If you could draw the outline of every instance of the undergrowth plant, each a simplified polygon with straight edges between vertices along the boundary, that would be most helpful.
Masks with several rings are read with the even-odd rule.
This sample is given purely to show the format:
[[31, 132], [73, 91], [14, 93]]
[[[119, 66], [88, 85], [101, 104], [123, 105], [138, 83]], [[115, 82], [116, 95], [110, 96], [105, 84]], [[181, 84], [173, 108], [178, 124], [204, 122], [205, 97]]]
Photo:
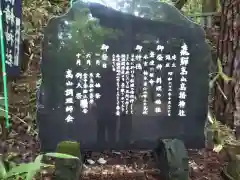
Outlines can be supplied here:
[[[208, 121], [211, 125], [211, 127], [210, 128], [213, 133], [214, 146], [213, 151], [218, 152], [219, 152], [223, 149], [225, 145], [229, 143], [229, 141], [235, 141], [233, 135], [233, 131], [228, 127], [224, 125], [223, 125], [219, 122], [209, 108], [208, 115]], [[223, 71], [223, 69], [222, 64], [220, 59], [217, 59], [217, 72], [214, 74], [216, 74], [213, 78], [209, 83], [209, 86], [211, 90], [215, 85], [216, 84], [218, 79], [221, 78], [222, 78], [224, 82], [228, 83], [228, 82], [233, 80], [233, 78], [227, 76]], [[226, 100], [227, 98], [222, 89], [218, 86], [217, 86], [219, 91], [220, 91], [225, 98]]]
[[32, 180], [37, 173], [41, 172], [42, 168], [53, 167], [54, 169], [54, 165], [53, 165], [42, 163], [43, 156], [56, 158], [65, 159], [78, 159], [80, 158], [71, 155], [60, 153], [47, 153], [43, 155], [43, 154], [37, 156], [35, 160], [32, 162], [26, 163], [22, 163], [18, 165], [12, 162], [5, 160], [1, 157], [0, 158], [0, 180], [18, 179], [20, 178], [23, 180]]

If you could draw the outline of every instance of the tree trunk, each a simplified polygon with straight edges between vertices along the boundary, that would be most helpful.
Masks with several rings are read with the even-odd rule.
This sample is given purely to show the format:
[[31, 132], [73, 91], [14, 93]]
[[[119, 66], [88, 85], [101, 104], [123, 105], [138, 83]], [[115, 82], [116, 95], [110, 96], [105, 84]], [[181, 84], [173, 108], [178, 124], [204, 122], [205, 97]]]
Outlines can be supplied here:
[[[217, 10], [217, 0], [202, 0], [202, 13], [207, 13], [216, 12]], [[206, 18], [203, 18], [202, 25], [206, 27], [212, 27], [213, 25], [213, 16], [211, 17], [206, 16]]]

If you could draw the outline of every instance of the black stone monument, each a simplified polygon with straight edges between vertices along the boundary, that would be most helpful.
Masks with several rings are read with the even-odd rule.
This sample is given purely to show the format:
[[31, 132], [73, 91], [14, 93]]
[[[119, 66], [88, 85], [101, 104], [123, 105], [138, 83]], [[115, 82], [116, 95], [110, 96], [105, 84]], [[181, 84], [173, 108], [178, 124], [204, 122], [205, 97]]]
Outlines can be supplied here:
[[207, 115], [208, 91], [208, 65], [211, 59], [210, 49], [206, 43], [203, 29], [180, 13], [176, 8], [167, 4], [155, 1], [155, 4], [140, 4], [133, 7], [115, 7], [97, 3], [87, 3], [79, 0], [75, 2], [65, 15], [51, 19], [45, 30], [43, 46], [42, 63], [42, 82], [38, 96], [37, 118], [42, 152], [55, 151], [57, 145], [60, 141], [69, 140], [79, 141], [82, 149], [96, 151], [104, 149], [153, 149], [157, 143], [157, 139], [177, 138], [182, 140], [188, 148], [201, 148], [205, 146], [204, 127]]
[[20, 0], [1, 0], [1, 10], [2, 14], [3, 34], [4, 38], [5, 54], [5, 59], [7, 75], [12, 77], [16, 77], [20, 75], [21, 68], [22, 54], [21, 32], [22, 14], [22, 1]]

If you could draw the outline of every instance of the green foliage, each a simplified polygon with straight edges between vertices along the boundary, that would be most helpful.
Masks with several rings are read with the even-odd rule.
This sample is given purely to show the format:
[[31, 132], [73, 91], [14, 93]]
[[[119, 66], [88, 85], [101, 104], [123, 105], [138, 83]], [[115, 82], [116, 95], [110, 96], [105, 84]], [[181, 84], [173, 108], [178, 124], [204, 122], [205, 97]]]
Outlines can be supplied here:
[[25, 180], [32, 180], [36, 173], [40, 171], [42, 169], [40, 168], [51, 166], [46, 164], [41, 163], [42, 155], [39, 155], [35, 160], [34, 162], [27, 163], [23, 163], [13, 167], [11, 169], [7, 169], [6, 166], [6, 165], [2, 159], [0, 161], [0, 170], [1, 174], [0, 178], [1, 180], [5, 180], [10, 179], [15, 177], [19, 177], [24, 178], [22, 177], [26, 176]]
[[[52, 165], [42, 163], [42, 161], [43, 155], [38, 155], [40, 156], [37, 156], [34, 162], [26, 163], [22, 163], [18, 165], [14, 166], [9, 169], [8, 169], [4, 160], [2, 159], [0, 159], [0, 180], [5, 180], [14, 178], [18, 179], [20, 177], [21, 179], [28, 180], [32, 180], [36, 174], [42, 170], [42, 168], [50, 167], [54, 166]], [[77, 159], [79, 158], [71, 155], [59, 153], [48, 153], [44, 155], [46, 156], [58, 158], [67, 159]]]
[[223, 149], [224, 141], [221, 137], [220, 132], [218, 121], [216, 119], [211, 113], [209, 110], [208, 115], [208, 120], [211, 124], [211, 130], [213, 134], [214, 146], [213, 151], [218, 152], [219, 152]]
[[[208, 121], [210, 122], [211, 126], [211, 131], [213, 132], [214, 138], [213, 136], [214, 144], [214, 149], [212, 149], [216, 152], [220, 152], [223, 148], [226, 143], [226, 136], [229, 136], [230, 134], [228, 131], [227, 134], [224, 134], [224, 130], [223, 132], [222, 129], [227, 129], [226, 127], [224, 128], [220, 128], [219, 122], [217, 120], [211, 112], [209, 110], [208, 115]], [[220, 59], [218, 59], [217, 62], [218, 71], [214, 77], [209, 83], [209, 87], [212, 88], [214, 87], [216, 83], [219, 78], [222, 78], [224, 82], [228, 83], [228, 82], [233, 80], [232, 78], [227, 76], [223, 71], [223, 68]], [[220, 90], [222, 93], [224, 92], [220, 89]], [[224, 93], [223, 95], [225, 96]]]
[[47, 153], [44, 155], [51, 157], [63, 159], [80, 159], [78, 157], [67, 154], [59, 153]]
[[[214, 147], [213, 151], [218, 152], [222, 151], [229, 138], [231, 134], [231, 133], [227, 127], [226, 126], [222, 126], [217, 120], [213, 114], [209, 111], [208, 114], [208, 121], [210, 122], [211, 126], [211, 130], [213, 133]], [[228, 82], [233, 80], [233, 78], [227, 76], [223, 71], [222, 63], [221, 62], [219, 58], [217, 61], [217, 70], [216, 74], [213, 78], [209, 83], [209, 86], [212, 90], [216, 84], [216, 83], [219, 78], [223, 79], [224, 82], [228, 83]], [[220, 90], [219, 88], [221, 87], [219, 85], [218, 88], [221, 92], [222, 93], [224, 97], [226, 97], [221, 88]], [[233, 141], [233, 138], [232, 139]]]
[[240, 148], [240, 142], [235, 138], [234, 131], [227, 126], [228, 125], [223, 125], [222, 123], [217, 120], [213, 113], [209, 110], [208, 115], [208, 121], [209, 121], [211, 125], [209, 129], [208, 130], [212, 131], [213, 135], [213, 139], [214, 145], [213, 151], [219, 153], [220, 151], [229, 149], [229, 147], [234, 146], [239, 146]]
[[232, 78], [227, 76], [223, 71], [222, 63], [221, 62], [219, 58], [217, 61], [218, 69], [218, 73], [219, 75], [224, 81], [228, 83], [228, 82], [234, 80]]
[[36, 38], [39, 36], [38, 32], [42, 27], [42, 26], [46, 24], [46, 18], [49, 18], [49, 14], [50, 15], [48, 11], [49, 7], [49, 5], [48, 1], [42, 1], [44, 0], [37, 1], [27, 0], [23, 0], [23, 7], [22, 11], [23, 9], [22, 15], [23, 13], [23, 33], [22, 33], [24, 41], [26, 39], [27, 39], [31, 40]]
[[187, 2], [182, 9], [183, 12], [188, 15], [201, 14], [202, 12], [202, 0], [188, 0]]
[[224, 82], [228, 83], [228, 82], [233, 80], [233, 78], [227, 76], [223, 71], [222, 63], [221, 62], [219, 58], [217, 61], [217, 63], [218, 71], [215, 76], [210, 82], [209, 84], [210, 88], [214, 88], [212, 87], [216, 84], [214, 83], [219, 79], [217, 78], [221, 78], [225, 81]]

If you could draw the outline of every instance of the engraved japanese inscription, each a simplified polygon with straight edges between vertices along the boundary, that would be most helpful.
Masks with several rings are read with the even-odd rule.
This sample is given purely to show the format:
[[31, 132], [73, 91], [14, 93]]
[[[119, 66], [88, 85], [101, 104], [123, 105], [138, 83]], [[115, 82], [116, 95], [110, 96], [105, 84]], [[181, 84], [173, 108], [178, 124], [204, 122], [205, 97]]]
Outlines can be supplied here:
[[76, 1], [66, 15], [51, 20], [46, 28], [43, 49], [42, 71], [43, 79], [38, 99], [39, 105], [37, 112], [37, 117], [39, 125], [39, 133], [43, 151], [54, 150], [58, 142], [62, 140], [80, 140], [82, 149], [99, 149], [103, 148], [126, 149], [132, 149], [136, 148], [149, 149], [154, 147], [157, 139], [175, 137], [183, 140], [188, 147], [204, 147], [204, 128], [207, 112], [208, 80], [208, 65], [210, 58], [210, 50], [204, 39], [204, 33], [200, 26], [192, 22], [181, 14], [177, 9], [164, 3], [157, 3], [162, 12], [158, 19], [149, 17], [147, 13], [142, 16], [129, 12], [125, 9], [108, 7], [104, 4]]

